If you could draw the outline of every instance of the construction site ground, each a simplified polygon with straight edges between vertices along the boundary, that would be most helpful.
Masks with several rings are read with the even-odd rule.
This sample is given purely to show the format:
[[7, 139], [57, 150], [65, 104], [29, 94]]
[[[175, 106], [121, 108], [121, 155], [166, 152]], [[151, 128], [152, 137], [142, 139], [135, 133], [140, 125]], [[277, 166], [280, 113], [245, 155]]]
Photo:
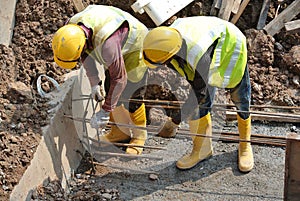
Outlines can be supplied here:
[[[191, 149], [192, 144], [190, 138], [179, 135], [175, 138], [168, 139], [159, 137], [150, 133], [145, 145], [162, 147], [166, 150], [157, 150], [145, 149], [143, 155], [149, 158], [129, 159], [114, 157], [107, 159], [95, 158], [96, 173], [91, 173], [91, 161], [88, 153], [82, 153], [85, 157], [69, 182], [67, 188], [63, 189], [58, 180], [50, 180], [41, 184], [32, 192], [31, 200], [271, 200], [282, 200], [284, 191], [285, 147], [253, 144], [255, 167], [250, 173], [245, 174], [238, 171], [237, 164], [237, 143], [226, 141], [214, 141], [214, 156], [191, 169], [184, 171], [178, 170], [175, 165], [176, 161]], [[14, 31], [11, 46], [0, 45], [0, 200], [9, 200], [10, 195], [29, 165], [43, 134], [42, 129], [49, 124], [49, 111], [52, 106], [48, 104], [49, 100], [41, 97], [37, 91], [37, 79], [41, 74], [45, 74], [63, 84], [65, 75], [71, 71], [60, 69], [54, 62], [51, 47], [51, 39], [56, 30], [63, 25], [67, 18], [75, 14], [76, 10], [72, 1], [68, 0], [49, 1], [19, 0], [16, 6]], [[300, 86], [299, 82], [300, 68], [300, 35], [287, 33], [283, 30], [272, 37], [256, 29], [257, 23], [262, 5], [261, 0], [253, 0], [248, 5], [236, 25], [246, 34], [248, 46], [248, 65], [250, 73], [252, 89], [251, 105], [293, 106], [300, 107]], [[288, 122], [283, 116], [281, 122], [264, 120], [253, 120], [252, 133], [274, 136], [285, 136], [291, 132], [300, 133], [300, 122]], [[186, 98], [188, 85], [175, 79], [173, 74], [165, 69], [161, 69], [150, 73], [150, 77], [155, 76], [158, 81], [164, 82], [182, 99]], [[150, 28], [155, 26], [151, 19], [145, 14], [141, 15], [133, 12], [130, 6], [134, 1], [114, 0], [91, 1], [87, 0], [83, 4], [101, 4], [115, 6], [131, 13]], [[196, 0], [182, 10], [175, 17], [182, 17], [200, 15], [209, 15], [213, 1]], [[213, 113], [214, 128], [230, 132], [237, 132], [236, 121], [225, 121], [224, 112], [220, 115]], [[282, 12], [293, 0], [287, 0], [279, 7], [279, 1], [271, 1], [266, 24], [275, 18], [276, 12]], [[159, 88], [154, 88], [147, 98], [152, 99], [160, 98], [167, 99], [169, 94]], [[286, 113], [286, 118], [293, 114], [299, 114], [299, 110], [270, 109], [258, 109], [264, 112]], [[149, 124], [157, 125], [161, 112], [154, 110], [149, 115]], [[217, 103], [230, 103], [227, 93], [222, 91], [216, 99]], [[54, 87], [51, 83], [44, 80], [42, 87], [44, 91], [52, 91]], [[116, 168], [97, 165], [104, 162], [108, 165]], [[182, 123], [182, 128], [187, 128], [186, 123]], [[158, 160], [153, 157], [160, 157], [164, 160]], [[179, 88], [178, 83], [184, 84]], [[120, 148], [113, 147], [121, 152]]]

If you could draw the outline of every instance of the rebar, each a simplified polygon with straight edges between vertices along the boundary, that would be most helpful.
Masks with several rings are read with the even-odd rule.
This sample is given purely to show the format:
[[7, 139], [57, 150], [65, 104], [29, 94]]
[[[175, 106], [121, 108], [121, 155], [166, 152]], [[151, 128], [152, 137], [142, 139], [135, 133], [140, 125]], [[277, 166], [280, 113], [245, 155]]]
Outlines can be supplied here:
[[121, 166], [113, 165], [104, 163], [94, 162], [95, 164], [96, 165], [108, 167], [113, 169], [117, 169], [131, 171], [139, 172], [143, 173], [152, 174], [158, 174], [157, 172], [145, 170], [137, 169], [135, 169], [127, 167], [126, 168]]
[[144, 155], [137, 155], [125, 154], [110, 152], [94, 152], [100, 155], [107, 156], [114, 156], [128, 158], [143, 158], [148, 159], [163, 160], [163, 158], [159, 157], [148, 156]]
[[[124, 147], [135, 147], [146, 148], [151, 149], [162, 150], [166, 150], [166, 148], [162, 147], [157, 147], [145, 145], [132, 144], [124, 143], [110, 142], [102, 141], [98, 141], [92, 138], [88, 137], [88, 139], [94, 142], [95, 142], [99, 143], [98, 142], [109, 145], [112, 145]], [[85, 136], [82, 137], [86, 138]]]
[[[78, 101], [87, 100], [85, 111], [82, 118], [74, 117], [70, 115], [64, 115], [64, 117], [69, 118], [75, 121], [80, 121], [83, 126], [83, 137], [87, 139], [87, 142], [82, 142], [82, 144], [86, 144], [91, 155], [92, 169], [93, 173], [95, 170], [95, 165], [100, 165], [124, 170], [135, 171], [146, 173], [156, 173], [145, 170], [139, 170], [121, 167], [119, 166], [95, 162], [93, 159], [95, 154], [106, 156], [133, 158], [143, 158], [161, 160], [163, 158], [143, 155], [134, 155], [100, 151], [96, 150], [92, 150], [92, 146], [89, 141], [96, 142], [100, 148], [101, 143], [110, 144], [122, 147], [138, 147], [148, 149], [167, 150], [164, 147], [141, 145], [125, 143], [113, 142], [114, 143], [101, 141], [99, 136], [103, 134], [101, 130], [97, 129], [97, 140], [89, 137], [86, 123], [90, 122], [90, 118], [86, 118], [88, 111], [88, 105], [92, 102], [93, 114], [94, 116], [99, 103], [98, 101], [95, 106], [91, 95], [81, 95], [81, 98], [76, 99], [72, 99], [72, 101]], [[187, 129], [179, 129], [177, 131], [177, 136], [195, 136], [207, 138], [211, 138], [214, 141], [247, 142], [255, 144], [259, 144], [286, 147], [286, 138], [281, 136], [271, 136], [259, 134], [251, 134], [250, 140], [239, 139], [239, 133], [230, 132], [214, 131], [212, 135], [201, 134], [197, 133], [192, 133]], [[181, 101], [153, 100], [130, 99], [126, 101], [145, 103], [146, 107], [153, 107], [169, 109], [180, 109], [180, 106], [185, 102]], [[228, 109], [236, 106], [232, 104], [214, 104], [212, 108], [204, 107], [207, 109], [212, 109], [215, 111], [226, 111], [241, 112], [264, 115], [278, 116], [284, 118], [287, 114], [281, 113], [275, 113], [259, 111], [245, 111], [233, 109]], [[120, 123], [108, 122], [107, 127], [114, 125], [127, 128], [147, 130], [149, 133], [157, 135], [160, 127], [156, 126], [148, 126], [146, 127]], [[288, 107], [280, 106], [262, 105], [264, 106], [251, 105], [250, 108], [265, 108], [284, 109], [299, 110], [299, 107]], [[300, 115], [288, 114], [289, 117], [290, 118], [300, 119]]]
[[[196, 136], [210, 138], [214, 139], [215, 141], [224, 140], [232, 141], [237, 142], [250, 142], [256, 144], [264, 144], [274, 146], [285, 146], [285, 140], [287, 140], [283, 137], [275, 136], [271, 136], [260, 134], [251, 134], [252, 139], [248, 140], [238, 139], [224, 137], [210, 136], [205, 135], [207, 134], [190, 133], [189, 130], [185, 129], [179, 129], [176, 134], [187, 136]], [[149, 126], [145, 127], [137, 126], [129, 124], [123, 124], [111, 122], [109, 122], [109, 125], [116, 125], [121, 127], [134, 128], [146, 130], [151, 134], [152, 133], [157, 134], [159, 128], [154, 126]], [[227, 135], [238, 135], [238, 133], [222, 132], [213, 132], [214, 134]], [[74, 120], [80, 121], [84, 121], [83, 119], [79, 118], [74, 118], [67, 115], [64, 116], [70, 118]]]
[[[159, 100], [149, 100], [143, 99], [145, 100], [139, 99], [129, 99], [127, 100], [121, 100], [124, 101], [141, 102], [145, 103], [154, 104], [160, 104], [169, 105], [178, 106], [184, 103], [184, 101], [177, 101]], [[300, 107], [296, 106], [283, 106], [265, 105], [250, 105], [250, 108], [265, 108], [282, 109], [299, 110], [300, 110]], [[226, 104], [216, 103], [212, 105], [214, 106], [212, 107], [235, 107], [235, 105], [233, 104]]]
[[[159, 108], [176, 109], [180, 109], [180, 105], [181, 105], [185, 102], [183, 101], [177, 101], [157, 100], [137, 99], [130, 99], [126, 100], [120, 100], [124, 102], [128, 101], [126, 102], [132, 101], [130, 102], [145, 103], [146, 108], [147, 107], [155, 107]], [[216, 109], [221, 107], [222, 108], [227, 107], [225, 108], [231, 107], [235, 107], [235, 105], [233, 104], [215, 104], [211, 107], [213, 108], [207, 107], [201, 107], [199, 108], [206, 109], [212, 109], [216, 111], [227, 111], [240, 112], [257, 114], [266, 115], [279, 116], [283, 117], [287, 115], [287, 114], [281, 113], [273, 113], [261, 111], [247, 111], [231, 109]], [[282, 106], [262, 105], [250, 105], [250, 108], [266, 108], [281, 109], [296, 110], [300, 110], [300, 107], [294, 106]], [[288, 114], [290, 118], [296, 118], [296, 119], [300, 118], [300, 115], [298, 115]], [[87, 99], [88, 98], [83, 98], [83, 100]], [[74, 101], [77, 100], [81, 100], [79, 99], [75, 99]]]

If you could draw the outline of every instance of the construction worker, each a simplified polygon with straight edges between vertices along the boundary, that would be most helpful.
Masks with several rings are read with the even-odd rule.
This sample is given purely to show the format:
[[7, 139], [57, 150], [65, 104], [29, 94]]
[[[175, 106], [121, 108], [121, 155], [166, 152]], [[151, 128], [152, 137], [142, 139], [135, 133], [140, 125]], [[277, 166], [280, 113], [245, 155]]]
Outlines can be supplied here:
[[[90, 5], [80, 12], [71, 17], [66, 24], [60, 28], [53, 36], [52, 45], [55, 62], [61, 67], [65, 69], [71, 69], [75, 67], [78, 61], [81, 61], [86, 71], [91, 87], [93, 97], [100, 101], [104, 99], [102, 91], [99, 83], [103, 83], [98, 76], [98, 71], [96, 67], [96, 61], [104, 66], [105, 70], [105, 83], [106, 97], [101, 109], [92, 116], [90, 123], [93, 128], [105, 127], [108, 121], [125, 124], [131, 124], [144, 127], [146, 126], [146, 113], [144, 104], [137, 105], [129, 104], [128, 110], [119, 101], [121, 96], [128, 99], [136, 89], [143, 85], [147, 69], [142, 59], [141, 53], [143, 39], [148, 31], [147, 27], [140, 22], [128, 13], [112, 6], [98, 5]], [[131, 144], [144, 145], [147, 135], [146, 129], [134, 129], [122, 128], [112, 124], [111, 130], [108, 134], [101, 136], [101, 140], [112, 142], [127, 141]], [[143, 147], [128, 147], [125, 153], [132, 154], [142, 154]]]
[[251, 118], [249, 114], [249, 109], [251, 93], [251, 89], [249, 75], [247, 65], [247, 55], [246, 38], [239, 29], [232, 24], [216, 17], [207, 16], [180, 18], [176, 20], [168, 27], [158, 27], [149, 31], [144, 40], [143, 45], [143, 58], [148, 67], [153, 68], [164, 65], [176, 71], [188, 81], [192, 87], [192, 92], [189, 97], [183, 105], [181, 115], [173, 117], [171, 120], [166, 122], [159, 135], [166, 137], [174, 136], [177, 128], [182, 119], [188, 119], [191, 133], [203, 134], [208, 137], [197, 136], [193, 136], [193, 148], [190, 154], [185, 155], [177, 161], [176, 166], [180, 169], [188, 169], [193, 167], [200, 162], [208, 158], [213, 155], [212, 141], [210, 137], [212, 134], [212, 126], [210, 114], [216, 87], [228, 89], [232, 100], [239, 111], [237, 116], [240, 139], [245, 140], [239, 143], [238, 156], [238, 166], [240, 171], [244, 172], [248, 172], [253, 168], [254, 164], [253, 155], [251, 145], [247, 140], [250, 140]]

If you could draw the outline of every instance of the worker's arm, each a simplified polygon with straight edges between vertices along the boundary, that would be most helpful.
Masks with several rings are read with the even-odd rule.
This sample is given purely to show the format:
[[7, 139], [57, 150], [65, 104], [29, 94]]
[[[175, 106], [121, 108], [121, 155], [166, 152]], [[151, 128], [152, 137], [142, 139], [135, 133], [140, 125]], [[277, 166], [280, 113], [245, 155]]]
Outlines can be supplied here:
[[82, 57], [81, 55], [81, 61], [86, 71], [86, 74], [89, 80], [91, 86], [93, 86], [98, 85], [98, 84], [100, 81], [98, 74], [98, 72], [95, 61], [93, 58], [86, 53], [83, 53]]
[[109, 113], [115, 108], [120, 97], [127, 83], [127, 75], [124, 61], [123, 56], [121, 50], [123, 43], [126, 39], [128, 32], [128, 23], [126, 22], [113, 33], [104, 43], [102, 47], [102, 57], [105, 63], [103, 64], [108, 68], [109, 74], [109, 89], [106, 95], [104, 104], [102, 105], [102, 109], [91, 117], [91, 126], [94, 128], [104, 127], [107, 123], [109, 118]]
[[121, 27], [110, 36], [105, 42], [103, 46], [102, 52], [102, 56], [106, 66], [108, 67], [109, 75], [109, 90], [106, 95], [105, 102], [102, 107], [105, 111], [111, 111], [115, 108], [120, 97], [127, 83], [127, 75], [124, 61], [123, 56], [121, 50], [123, 42], [126, 38], [128, 33], [128, 23], [124, 23]]
[[116, 106], [121, 94], [123, 91], [127, 83], [127, 75], [124, 62], [123, 57], [121, 53], [121, 41], [111, 36], [105, 43], [103, 47], [103, 58], [108, 66], [109, 76], [109, 90], [106, 95], [104, 104], [102, 105], [102, 109], [94, 115], [91, 119], [91, 125], [93, 128], [104, 127], [107, 123], [109, 119], [109, 114]]
[[[105, 101], [102, 107], [104, 110], [109, 112], [113, 110], [118, 102], [119, 98], [127, 83], [127, 75], [124, 61], [121, 50], [123, 42], [126, 38], [128, 33], [128, 24], [126, 21], [122, 26], [111, 35], [105, 42], [102, 47], [102, 57], [105, 62], [104, 66], [107, 66], [109, 73], [109, 79], [110, 81], [109, 86], [109, 90], [106, 94]], [[97, 71], [95, 60], [90, 56], [86, 53], [84, 53], [81, 58], [83, 64], [86, 71], [86, 74], [90, 82], [91, 88], [98, 86], [100, 80], [98, 74], [98, 69]]]
[[101, 87], [102, 82], [99, 78], [98, 74], [98, 70], [96, 67], [96, 65], [95, 60], [86, 53], [82, 53], [84, 54], [81, 57], [81, 61], [86, 71], [86, 74], [89, 80], [91, 88], [92, 88], [92, 97], [97, 101], [102, 101], [104, 98], [104, 91], [102, 85]]
[[193, 80], [188, 82], [191, 84], [192, 88], [186, 101], [183, 105], [181, 110], [181, 114], [176, 115], [172, 120], [174, 123], [178, 124], [183, 120], [187, 119], [189, 117], [196, 111], [198, 111], [198, 108], [201, 103], [205, 101], [205, 96], [207, 91], [208, 81], [208, 77], [209, 69], [213, 55], [215, 46], [217, 41], [215, 43], [211, 45], [198, 62], [195, 73], [195, 76]]

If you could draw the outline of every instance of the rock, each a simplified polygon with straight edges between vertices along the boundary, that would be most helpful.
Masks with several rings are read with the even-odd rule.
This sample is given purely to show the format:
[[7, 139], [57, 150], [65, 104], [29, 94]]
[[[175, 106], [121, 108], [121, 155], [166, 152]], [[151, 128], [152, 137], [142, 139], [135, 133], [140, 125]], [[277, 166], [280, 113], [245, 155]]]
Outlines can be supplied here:
[[102, 193], [102, 197], [106, 199], [111, 200], [111, 199], [113, 196], [112, 195], [108, 193], [104, 193], [103, 195]]
[[33, 98], [30, 87], [27, 85], [19, 81], [18, 82], [14, 82], [9, 84], [9, 90], [7, 96], [9, 96], [10, 100], [12, 101], [16, 101], [28, 103], [32, 103], [33, 99]]
[[291, 132], [297, 132], [297, 127], [295, 126], [293, 126], [290, 128]]
[[275, 42], [275, 48], [280, 51], [283, 51], [284, 48], [283, 47], [279, 42]]
[[154, 174], [150, 174], [149, 177], [150, 180], [158, 180], [158, 175]]
[[163, 109], [155, 108], [151, 108], [149, 112], [149, 120], [151, 121], [151, 125], [162, 125], [163, 120], [167, 117], [166, 116], [165, 113]]
[[299, 86], [299, 76], [297, 75], [292, 77], [294, 78], [292, 80], [295, 85]]
[[10, 143], [14, 143], [17, 144], [19, 140], [17, 137], [11, 136], [10, 141], [12, 142]]
[[75, 175], [77, 179], [81, 179], [82, 177], [82, 175], [81, 174], [77, 174]]

